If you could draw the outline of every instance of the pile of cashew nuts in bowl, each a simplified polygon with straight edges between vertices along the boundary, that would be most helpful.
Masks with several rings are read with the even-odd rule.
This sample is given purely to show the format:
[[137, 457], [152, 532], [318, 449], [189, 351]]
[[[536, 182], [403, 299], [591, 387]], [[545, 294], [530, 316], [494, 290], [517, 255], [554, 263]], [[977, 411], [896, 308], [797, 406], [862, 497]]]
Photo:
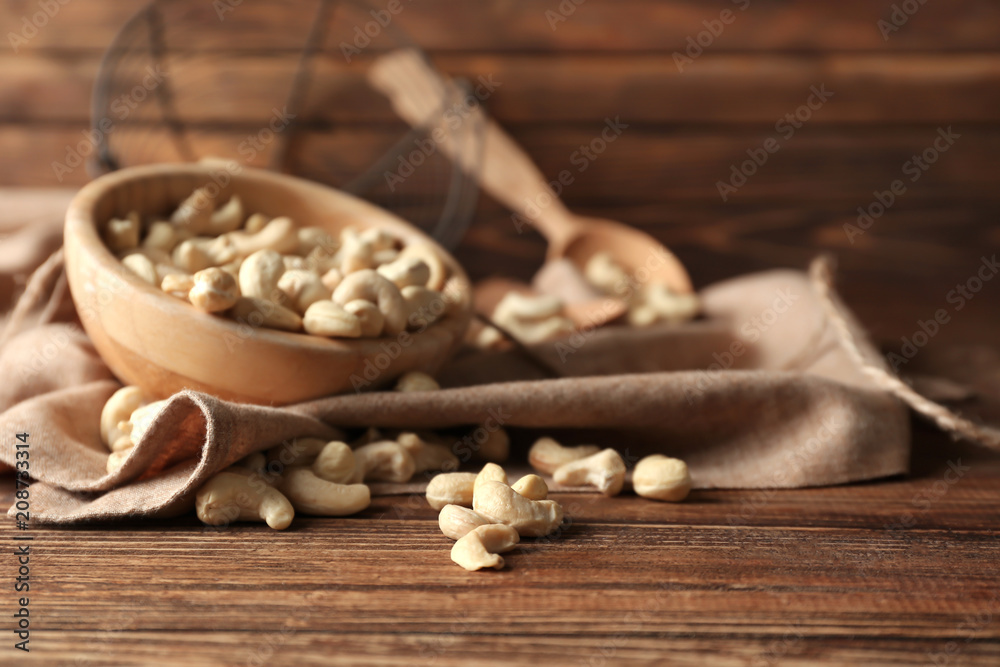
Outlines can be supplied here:
[[[398, 432], [385, 434], [373, 428], [352, 442], [302, 438], [253, 454], [213, 476], [196, 494], [196, 513], [202, 522], [216, 526], [238, 521], [260, 521], [277, 530], [288, 528], [297, 512], [308, 515], [338, 517], [359, 513], [370, 505], [372, 482], [409, 483], [417, 475], [430, 477], [425, 493], [427, 503], [438, 512], [441, 533], [454, 540], [450, 559], [468, 571], [504, 568], [502, 553], [513, 549], [522, 537], [542, 537], [557, 531], [565, 516], [561, 504], [549, 498], [549, 488], [543, 474], [562, 487], [590, 486], [607, 497], [620, 494], [626, 486], [626, 464], [617, 450], [589, 445], [566, 447], [546, 436], [536, 441], [529, 451], [528, 462], [539, 474], [528, 474], [511, 484], [501, 465], [509, 456], [509, 436], [502, 427], [480, 428], [476, 440], [479, 457], [489, 462], [478, 472], [456, 472], [460, 464], [451, 440], [432, 433]], [[103, 407], [100, 424], [101, 438], [110, 450], [107, 467], [109, 474], [119, 468], [167, 401], [153, 401], [137, 386], [125, 386], [113, 394]], [[686, 497], [692, 484], [685, 462], [657, 454], [640, 459], [632, 474], [631, 486], [640, 497], [677, 503]], [[440, 389], [435, 380], [424, 373], [412, 372], [399, 378], [395, 391], [432, 391]]]
[[334, 338], [371, 338], [396, 335], [409, 328], [425, 327], [446, 313], [451, 301], [441, 296], [448, 279], [447, 268], [433, 248], [423, 243], [406, 244], [384, 229], [341, 229], [339, 240], [320, 227], [299, 227], [288, 217], [271, 218], [259, 213], [248, 214], [238, 195], [217, 208], [206, 187], [195, 190], [167, 220], [154, 220], [145, 225], [137, 212], [108, 221], [102, 232], [105, 243], [127, 268], [146, 281], [208, 313], [225, 314], [239, 321], [252, 321], [258, 326]]

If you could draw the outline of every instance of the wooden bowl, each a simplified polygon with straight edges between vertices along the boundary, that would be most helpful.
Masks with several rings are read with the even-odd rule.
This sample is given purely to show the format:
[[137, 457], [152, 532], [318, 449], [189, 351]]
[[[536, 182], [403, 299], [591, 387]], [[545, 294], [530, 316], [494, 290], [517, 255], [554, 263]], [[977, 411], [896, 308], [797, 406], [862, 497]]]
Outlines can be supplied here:
[[[340, 191], [288, 176], [230, 165], [165, 164], [125, 169], [102, 177], [85, 186], [70, 203], [65, 224], [65, 260], [69, 286], [84, 327], [104, 361], [124, 383], [137, 385], [161, 399], [187, 387], [233, 401], [263, 404], [290, 404], [333, 394], [379, 387], [411, 369], [434, 373], [459, 345], [472, 316], [469, 280], [460, 266], [447, 252], [414, 227], [386, 211]], [[103, 243], [97, 225], [135, 209], [144, 215], [167, 215], [196, 188], [214, 183], [220, 188], [220, 203], [238, 193], [248, 212], [290, 216], [298, 225], [317, 225], [336, 233], [345, 226], [385, 228], [407, 243], [429, 243], [439, 254], [450, 272], [449, 294], [457, 296], [455, 305], [437, 322], [422, 331], [375, 339], [327, 339], [311, 335], [248, 326], [222, 316], [209, 315], [147, 283], [122, 265]]]

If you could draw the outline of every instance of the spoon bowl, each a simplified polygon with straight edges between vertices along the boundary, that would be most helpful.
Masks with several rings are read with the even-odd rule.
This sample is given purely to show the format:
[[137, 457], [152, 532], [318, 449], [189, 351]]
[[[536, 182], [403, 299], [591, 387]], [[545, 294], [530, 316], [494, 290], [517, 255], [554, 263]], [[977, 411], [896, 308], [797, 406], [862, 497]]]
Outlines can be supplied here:
[[563, 258], [569, 259], [581, 272], [585, 270], [587, 262], [597, 253], [604, 252], [610, 254], [632, 278], [634, 285], [650, 282], [665, 284], [678, 293], [690, 293], [693, 288], [686, 270], [677, 258], [660, 243], [647, 234], [634, 228], [612, 220], [593, 218], [575, 217], [574, 233], [549, 246], [547, 261]]

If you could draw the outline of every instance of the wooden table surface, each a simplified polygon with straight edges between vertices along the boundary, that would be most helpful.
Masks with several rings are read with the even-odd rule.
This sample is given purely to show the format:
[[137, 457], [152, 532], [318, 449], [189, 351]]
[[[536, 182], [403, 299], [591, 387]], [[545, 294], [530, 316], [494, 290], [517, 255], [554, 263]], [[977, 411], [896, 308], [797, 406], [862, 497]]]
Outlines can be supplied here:
[[[33, 527], [26, 533], [2, 521], [5, 581], [14, 580], [13, 536], [31, 535], [31, 653], [20, 655], [7, 644], [0, 649], [3, 664], [96, 665], [308, 665], [331, 664], [428, 665], [510, 664], [859, 665], [1000, 665], [1000, 587], [997, 530], [1000, 509], [1000, 461], [923, 434], [912, 477], [828, 489], [694, 492], [683, 505], [656, 504], [633, 496], [558, 495], [564, 506], [576, 508], [570, 525], [552, 540], [527, 540], [507, 557], [507, 570], [467, 573], [448, 560], [451, 541], [439, 532], [435, 513], [418, 497], [380, 497], [362, 515], [338, 519], [297, 517], [291, 529], [278, 533], [255, 523], [208, 530], [194, 518], [69, 529]], [[11, 503], [11, 481], [5, 477], [4, 505]], [[5, 615], [15, 598], [6, 582]]]
[[[917, 422], [911, 476], [826, 489], [693, 492], [684, 504], [658, 504], [627, 495], [607, 500], [594, 495], [559, 495], [572, 520], [554, 540], [525, 540], [501, 572], [468, 573], [449, 562], [450, 541], [439, 533], [435, 514], [419, 496], [379, 497], [364, 514], [342, 519], [300, 518], [284, 533], [245, 523], [224, 530], [206, 529], [194, 517], [67, 529], [32, 526], [28, 534], [0, 521], [5, 617], [15, 609], [13, 538], [31, 535], [31, 653], [12, 650], [13, 635], [5, 631], [0, 664], [93, 665], [536, 664], [847, 665], [1000, 665], [1000, 551], [1000, 457], [959, 444]], [[938, 301], [944, 274], [960, 275], [981, 249], [954, 241], [950, 257], [963, 260], [930, 275], [862, 254], [848, 256], [842, 283], [849, 302], [890, 346]], [[511, 233], [502, 216], [486, 208], [458, 254], [480, 274], [501, 266], [523, 274], [542, 255], [537, 240]], [[700, 283], [764, 265], [797, 264], [815, 250], [811, 236], [789, 253], [765, 255], [701, 246], [693, 236], [674, 245]], [[982, 299], [919, 355], [925, 362], [972, 349], [996, 363], [996, 294]], [[7, 218], [56, 219], [70, 192], [5, 190], [0, 197]], [[12, 479], [3, 475], [0, 505], [13, 501]], [[996, 379], [983, 390], [1000, 392]]]

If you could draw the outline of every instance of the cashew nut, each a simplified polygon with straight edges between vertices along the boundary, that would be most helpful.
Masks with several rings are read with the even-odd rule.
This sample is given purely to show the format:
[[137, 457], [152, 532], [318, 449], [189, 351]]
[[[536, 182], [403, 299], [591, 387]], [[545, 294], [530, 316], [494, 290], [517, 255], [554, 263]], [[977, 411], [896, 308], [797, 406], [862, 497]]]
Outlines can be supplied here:
[[243, 231], [248, 234], [255, 234], [262, 230], [271, 219], [270, 217], [260, 213], [253, 213], [246, 221], [243, 227]]
[[475, 347], [482, 350], [493, 350], [498, 349], [504, 340], [504, 336], [499, 330], [492, 326], [485, 326], [479, 325], [478, 330], [470, 328], [470, 335], [466, 338], [466, 342]]
[[242, 297], [236, 303], [230, 312], [233, 318], [240, 322], [246, 323], [252, 327], [262, 326], [270, 328], [288, 331], [300, 331], [303, 327], [303, 319], [299, 314], [272, 301], [264, 299]]
[[406, 329], [407, 319], [406, 305], [402, 295], [397, 287], [385, 277], [370, 269], [365, 269], [348, 274], [333, 292], [333, 302], [342, 305], [357, 299], [363, 299], [376, 304], [385, 318], [385, 334], [391, 336], [397, 335]]
[[370, 242], [362, 241], [357, 232], [349, 227], [341, 231], [341, 247], [336, 256], [340, 269], [345, 276], [358, 271], [375, 267], [374, 249]]
[[372, 256], [375, 267], [382, 266], [380, 265], [391, 263], [397, 259], [399, 254], [399, 251], [395, 249], [387, 249], [381, 250], [374, 251]]
[[477, 527], [494, 523], [489, 519], [469, 508], [454, 504], [448, 504], [441, 508], [438, 521], [442, 533], [448, 537], [456, 541]]
[[515, 292], [509, 292], [495, 308], [492, 317], [495, 323], [508, 331], [521, 342], [531, 344], [548, 341], [572, 333], [575, 329], [572, 321], [561, 315], [564, 304], [558, 299], [549, 295], [535, 296], [528, 296]]
[[684, 500], [687, 496], [691, 488], [691, 480], [687, 465], [684, 461], [658, 454], [646, 457], [639, 461], [633, 472], [632, 484], [635, 491], [640, 496], [663, 501], [676, 502]]
[[310, 268], [306, 258], [295, 255], [282, 255], [283, 264], [284, 264], [285, 271], [296, 270], [307, 270]]
[[159, 282], [156, 265], [149, 257], [141, 253], [131, 253], [122, 258], [121, 263], [128, 268], [145, 281], [156, 286]]
[[215, 201], [208, 193], [208, 187], [203, 187], [197, 189], [183, 201], [171, 216], [171, 221], [179, 228], [195, 235], [201, 235], [210, 229], [212, 215], [215, 210]]
[[357, 464], [354, 453], [346, 443], [338, 441], [331, 441], [324, 446], [312, 463], [311, 469], [317, 476], [326, 481], [344, 484], [348, 483], [354, 476]]
[[[118, 452], [129, 449], [135, 446], [130, 437], [131, 429], [130, 422], [124, 421], [119, 423], [118, 428], [123, 431], [123, 435], [114, 440], [110, 446], [111, 452]], [[128, 433], [124, 433], [127, 429]], [[129, 427], [126, 429], [122, 427]]]
[[[166, 404], [168, 400], [161, 400], [149, 403], [138, 408], [133, 411], [129, 418], [130, 428], [129, 434], [132, 444], [138, 444], [152, 423]], [[120, 425], [118, 430], [123, 430]]]
[[322, 300], [314, 303], [306, 310], [303, 319], [303, 324], [306, 331], [311, 334], [330, 337], [358, 338], [362, 334], [360, 319], [356, 316], [348, 312], [340, 305], [328, 300]]
[[105, 241], [110, 250], [116, 253], [138, 247], [141, 227], [141, 219], [137, 211], [132, 211], [123, 219], [111, 219], [107, 224], [104, 236]]
[[143, 248], [160, 250], [167, 253], [171, 253], [180, 242], [189, 238], [188, 234], [170, 222], [162, 221], [158, 221], [151, 224], [141, 244]]
[[333, 292], [343, 280], [343, 274], [340, 269], [335, 267], [336, 268], [331, 268], [323, 274], [321, 280], [326, 287]]
[[521, 478], [510, 487], [524, 497], [530, 500], [543, 500], [547, 499], [548, 493], [548, 487], [542, 478], [537, 475], [529, 474]]
[[459, 461], [449, 448], [443, 445], [428, 442], [419, 437], [416, 433], [404, 432], [397, 437], [397, 442], [410, 453], [415, 465], [415, 473], [430, 471], [452, 472], [458, 468]]
[[390, 263], [384, 264], [378, 267], [377, 272], [384, 276], [391, 281], [401, 290], [406, 287], [411, 286], [426, 287], [430, 277], [430, 269], [424, 260], [414, 257], [401, 257]]
[[537, 321], [547, 319], [561, 314], [563, 307], [563, 302], [556, 297], [549, 295], [531, 296], [512, 291], [507, 293], [494, 309], [493, 318], [498, 321], [523, 320]]
[[584, 271], [585, 278], [590, 284], [609, 295], [621, 294], [627, 288], [629, 281], [628, 276], [622, 266], [615, 261], [609, 252], [598, 252], [591, 256], [587, 262]]
[[187, 300], [190, 291], [194, 286], [194, 279], [190, 274], [184, 273], [173, 273], [163, 276], [160, 285], [162, 290], [171, 295]]
[[503, 468], [497, 464], [492, 462], [486, 464], [477, 475], [473, 487], [474, 492], [480, 488], [480, 486], [486, 482], [498, 482], [506, 485], [509, 483], [507, 475]]
[[279, 253], [292, 253], [298, 248], [298, 235], [293, 221], [287, 217], [280, 217], [272, 220], [265, 225], [257, 233], [249, 233], [244, 230], [238, 230], [225, 235], [229, 240], [236, 250], [238, 254], [248, 256], [260, 250], [269, 249]]
[[130, 445], [121, 449], [115, 450], [109, 455], [106, 465], [106, 473], [111, 474], [118, 470], [123, 465], [125, 461], [131, 454], [135, 447]]
[[494, 318], [495, 322], [504, 328], [519, 341], [525, 344], [535, 344], [554, 340], [572, 334], [576, 329], [571, 319], [558, 316], [538, 321], [506, 320]]
[[425, 284], [427, 288], [440, 291], [444, 288], [448, 276], [445, 264], [434, 248], [427, 243], [417, 242], [409, 244], [402, 249], [397, 257], [396, 261], [405, 258], [415, 258], [424, 262], [429, 268], [429, 277]]
[[280, 530], [288, 527], [294, 516], [293, 506], [281, 492], [259, 480], [255, 482], [247, 475], [229, 471], [223, 471], [209, 480], [196, 494], [196, 511], [200, 520], [209, 525], [224, 525], [233, 520], [265, 521], [270, 528]]
[[587, 484], [595, 487], [606, 496], [614, 496], [621, 492], [626, 477], [626, 466], [621, 456], [613, 449], [608, 448], [584, 458], [566, 463], [554, 471], [553, 478], [557, 484], [568, 486], [574, 486]]
[[504, 482], [486, 480], [480, 483], [475, 490], [473, 500], [473, 510], [497, 522], [514, 527], [521, 536], [536, 537], [547, 535], [557, 528], [563, 519], [563, 510], [560, 504], [552, 500], [530, 500], [522, 496]]
[[638, 301], [634, 301], [629, 306], [627, 317], [628, 324], [632, 327], [641, 328], [647, 327], [655, 324], [658, 320], [658, 315], [655, 309], [644, 302]]
[[587, 457], [600, 451], [599, 447], [592, 445], [582, 445], [574, 447], [564, 447], [552, 438], [544, 437], [538, 439], [531, 447], [528, 454], [528, 461], [534, 469], [544, 474], [551, 475], [559, 468], [567, 463]]
[[441, 293], [421, 286], [412, 285], [402, 288], [401, 294], [405, 303], [407, 326], [411, 329], [421, 329], [431, 325], [445, 313], [447, 306]]
[[322, 516], [344, 516], [357, 513], [367, 508], [370, 504], [370, 490], [365, 484], [344, 484], [327, 481], [319, 477], [309, 468], [300, 467], [288, 469], [278, 485], [279, 491], [285, 495], [296, 510], [308, 514]]
[[202, 311], [211, 313], [227, 310], [235, 305], [240, 297], [239, 289], [233, 276], [229, 273], [217, 267], [211, 267], [193, 274], [194, 285], [187, 296], [191, 304]]
[[245, 215], [242, 203], [238, 195], [233, 195], [227, 203], [221, 208], [216, 210], [211, 214], [208, 226], [205, 231], [209, 234], [214, 235], [219, 235], [234, 231], [240, 228], [243, 224]]
[[630, 306], [628, 315], [629, 323], [633, 326], [647, 326], [656, 322], [663, 321], [671, 323], [679, 323], [695, 318], [700, 308], [698, 297], [693, 294], [678, 294], [672, 291], [668, 286], [660, 284], [651, 284], [639, 290]]
[[439, 510], [445, 506], [451, 504], [467, 507], [471, 507], [473, 502], [474, 486], [477, 477], [476, 473], [460, 472], [437, 474], [429, 482], [425, 493], [428, 504], [434, 509]]
[[187, 272], [192, 273], [213, 266], [217, 266], [233, 261], [237, 256], [237, 252], [226, 235], [215, 238], [207, 237], [195, 237], [184, 240], [173, 249], [171, 256], [173, 264]]
[[433, 377], [425, 373], [416, 371], [404, 373], [397, 381], [395, 388], [396, 391], [404, 392], [427, 391], [439, 390], [440, 386]]
[[320, 227], [311, 226], [297, 229], [298, 245], [296, 251], [298, 255], [305, 257], [315, 250], [320, 248], [326, 254], [332, 257], [340, 245], [326, 230]]
[[285, 265], [282, 257], [278, 252], [268, 249], [264, 249], [253, 253], [244, 260], [240, 267], [239, 274], [239, 285], [242, 296], [279, 301], [275, 298], [279, 292], [279, 280], [285, 272]]
[[330, 300], [331, 292], [323, 284], [319, 275], [311, 270], [290, 270], [284, 272], [278, 280], [277, 287], [288, 296], [290, 303], [298, 312], [303, 313], [314, 303], [321, 300]]
[[381, 441], [363, 445], [354, 451], [356, 468], [352, 481], [356, 482], [369, 481], [408, 482], [415, 473], [415, 461], [408, 451], [401, 444], [391, 441]]
[[339, 261], [336, 252], [332, 252], [323, 246], [318, 246], [310, 251], [305, 257], [306, 267], [322, 276], [329, 272], [332, 269], [337, 268], [339, 271]]
[[394, 235], [382, 228], [369, 228], [362, 231], [358, 234], [358, 240], [362, 243], [366, 243], [370, 245], [373, 251], [379, 251], [394, 250], [400, 241]]
[[384, 329], [385, 317], [376, 305], [368, 301], [362, 299], [358, 299], [347, 303], [343, 306], [344, 310], [358, 318], [360, 324], [362, 337], [379, 337]]
[[451, 560], [470, 572], [485, 568], [503, 569], [505, 563], [503, 558], [497, 554], [509, 551], [517, 544], [520, 538], [517, 531], [505, 525], [491, 524], [477, 527], [458, 540], [451, 549]]
[[116, 391], [106, 402], [102, 410], [100, 418], [100, 433], [102, 442], [109, 447], [123, 436], [127, 434], [118, 425], [123, 422], [129, 422], [133, 414], [146, 400], [146, 396], [138, 386], [124, 386]]

